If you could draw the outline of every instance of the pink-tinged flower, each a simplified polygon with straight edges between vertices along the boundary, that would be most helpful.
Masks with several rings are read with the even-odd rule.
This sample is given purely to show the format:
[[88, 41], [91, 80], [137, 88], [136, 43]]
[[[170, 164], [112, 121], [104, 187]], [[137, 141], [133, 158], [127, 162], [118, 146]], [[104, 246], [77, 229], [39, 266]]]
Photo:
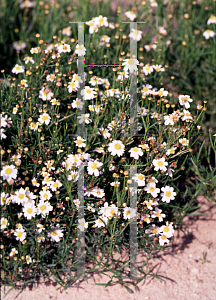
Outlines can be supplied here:
[[199, 104], [197, 104], [197, 109], [200, 110], [204, 107]]

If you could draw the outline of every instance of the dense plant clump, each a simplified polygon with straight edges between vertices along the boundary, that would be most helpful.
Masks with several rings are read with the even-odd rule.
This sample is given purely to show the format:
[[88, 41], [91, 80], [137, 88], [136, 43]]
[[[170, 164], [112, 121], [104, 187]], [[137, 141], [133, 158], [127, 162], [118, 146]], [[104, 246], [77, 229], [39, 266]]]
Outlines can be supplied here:
[[[94, 262], [101, 268], [110, 269], [110, 265], [97, 262], [95, 254], [102, 253], [112, 257], [114, 251], [129, 250], [130, 220], [137, 219], [137, 244], [139, 250], [144, 250], [147, 260], [159, 251], [166, 251], [175, 230], [181, 226], [183, 217], [198, 209], [195, 197], [201, 192], [203, 185], [198, 185], [186, 179], [200, 180], [201, 175], [197, 166], [204, 142], [195, 158], [192, 154], [200, 144], [201, 126], [205, 116], [207, 100], [197, 103], [191, 95], [183, 90], [175, 96], [169, 90], [173, 84], [165, 85], [170, 71], [169, 65], [160, 63], [160, 59], [172, 43], [170, 39], [166, 41], [167, 31], [164, 26], [157, 26], [159, 38], [156, 43], [139, 47], [144, 35], [141, 30], [130, 30], [128, 25], [116, 24], [101, 14], [85, 22], [85, 45], [79, 44], [75, 29], [78, 24], [65, 27], [50, 39], [44, 40], [39, 32], [34, 37], [34, 45], [26, 51], [27, 41], [14, 43], [14, 49], [19, 53], [25, 50], [25, 55], [16, 62], [11, 69], [11, 75], [6, 76], [3, 69], [4, 79], [1, 84], [1, 150], [1, 254], [2, 282], [13, 286], [16, 281], [31, 282], [38, 276], [53, 276], [59, 284], [66, 287], [77, 280], [75, 276], [77, 266], [76, 245], [80, 232], [85, 232], [85, 257]], [[137, 77], [137, 135], [131, 136], [131, 77], [134, 73]], [[30, 11], [41, 9], [44, 4], [25, 1], [18, 7], [25, 10], [21, 22], [28, 14], [34, 25], [35, 16]], [[84, 218], [79, 219], [80, 199], [78, 193], [78, 184], [82, 167], [84, 168]], [[135, 58], [131, 57], [129, 45], [130, 38], [137, 42], [140, 54]], [[86, 63], [83, 80], [77, 70], [78, 60], [80, 56]], [[124, 17], [131, 21], [135, 20], [137, 15], [134, 7], [124, 13]], [[146, 52], [159, 50], [160, 55], [147, 60], [143, 55], [144, 48]], [[51, 4], [46, 7], [45, 14], [56, 13], [57, 4]], [[214, 189], [215, 170], [208, 159], [211, 170], [210, 187]], [[158, 6], [155, 1], [150, 1], [149, 9], [153, 15]], [[137, 194], [137, 209], [131, 208], [131, 197]], [[113, 272], [120, 283], [124, 268]], [[213, 38], [213, 33], [207, 30], [202, 34], [206, 39]], [[83, 135], [77, 135], [77, 129], [80, 124], [84, 125]], [[209, 133], [211, 146], [215, 153], [215, 142]], [[85, 87], [81, 91], [81, 99], [76, 96], [83, 82]], [[207, 22], [209, 26], [215, 22], [215, 17], [211, 16]], [[95, 67], [102, 62], [113, 67]], [[131, 176], [131, 166], [136, 166], [137, 172]], [[192, 166], [197, 176], [191, 179]], [[85, 112], [80, 115], [79, 111], [85, 107]], [[118, 18], [122, 9], [117, 9]], [[146, 0], [141, 5], [146, 6]], [[195, 112], [190, 109], [195, 106]], [[129, 259], [125, 266], [129, 266]]]

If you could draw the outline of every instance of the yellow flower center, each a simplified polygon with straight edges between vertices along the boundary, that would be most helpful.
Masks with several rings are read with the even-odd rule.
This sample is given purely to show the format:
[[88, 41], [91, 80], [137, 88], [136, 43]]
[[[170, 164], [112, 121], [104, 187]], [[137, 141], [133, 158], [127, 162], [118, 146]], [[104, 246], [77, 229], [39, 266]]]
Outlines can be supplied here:
[[53, 187], [57, 188], [58, 187], [58, 183], [56, 181], [53, 185]]
[[147, 204], [147, 206], [151, 206], [152, 205], [149, 201]]
[[215, 18], [215, 16], [213, 14], [210, 18], [210, 20], [214, 20]]
[[158, 91], [158, 95], [161, 96], [163, 95], [163, 91]]
[[163, 162], [162, 161], [158, 161], [158, 166], [161, 166], [159, 167], [163, 166]]
[[114, 147], [116, 150], [120, 150], [121, 149], [121, 145], [118, 143], [117, 142], [114, 146]]
[[115, 216], [115, 210], [111, 210], [110, 213], [112, 216]]
[[27, 211], [28, 214], [31, 214], [33, 210], [32, 208], [28, 208]]
[[144, 88], [144, 92], [146, 92], [150, 89], [147, 87], [146, 87]]
[[157, 229], [155, 228], [153, 228], [152, 231], [152, 233], [157, 233]]
[[133, 59], [129, 59], [128, 62], [129, 65], [133, 65], [134, 64], [134, 60]]
[[133, 33], [136, 35], [138, 35], [138, 30], [134, 30]]
[[7, 224], [6, 220], [3, 220], [2, 223], [2, 225], [6, 225]]
[[87, 88], [86, 93], [91, 93], [91, 91], [92, 90], [88, 89]]
[[180, 99], [184, 102], [187, 102], [188, 101], [188, 97], [183, 97]]
[[22, 237], [22, 232], [17, 232], [17, 237], [20, 238]]
[[128, 209], [126, 212], [126, 215], [130, 215], [130, 211]]
[[54, 229], [51, 233], [51, 235], [56, 236], [57, 234], [57, 233]]
[[165, 226], [167, 227], [164, 227], [164, 232], [169, 232], [169, 227]]
[[143, 175], [138, 175], [138, 179], [141, 180], [143, 180]]
[[22, 68], [20, 66], [16, 66], [16, 70], [20, 70]]
[[171, 196], [171, 192], [169, 191], [168, 190], [165, 194], [166, 197], [170, 197]]
[[82, 142], [81, 140], [77, 140], [77, 144], [79, 145], [83, 143]]
[[83, 50], [83, 46], [78, 46], [78, 50]]
[[138, 152], [138, 148], [136, 147], [135, 146], [132, 150], [135, 152]]
[[24, 197], [24, 195], [23, 194], [19, 194], [18, 197], [19, 199], [23, 199]]
[[160, 217], [161, 215], [158, 211], [156, 215], [158, 217]]
[[175, 150], [174, 149], [170, 149], [170, 154], [174, 154], [175, 152]]
[[167, 238], [165, 235], [161, 235], [161, 239], [164, 240], [168, 239]]
[[7, 201], [6, 197], [3, 197], [2, 200], [3, 203], [6, 203], [6, 199]]
[[91, 166], [92, 169], [97, 169], [97, 164], [96, 163], [92, 163]]
[[46, 121], [48, 118], [45, 114], [42, 118], [43, 121]]
[[7, 168], [5, 171], [6, 176], [7, 175], [10, 175], [12, 172], [11, 168]]
[[101, 19], [99, 19], [99, 23], [102, 24], [104, 23], [104, 21], [101, 17]]
[[156, 187], [150, 187], [149, 190], [150, 192], [154, 192], [155, 188]]
[[46, 209], [46, 205], [41, 205], [40, 210], [43, 211]]
[[46, 199], [48, 198], [48, 195], [46, 193], [42, 196]]

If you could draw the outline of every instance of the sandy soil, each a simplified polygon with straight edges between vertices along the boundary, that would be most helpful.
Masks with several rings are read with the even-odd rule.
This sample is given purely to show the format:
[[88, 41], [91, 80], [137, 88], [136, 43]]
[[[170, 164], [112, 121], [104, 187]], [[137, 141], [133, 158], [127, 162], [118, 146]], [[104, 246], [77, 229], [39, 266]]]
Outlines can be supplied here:
[[[200, 204], [202, 204], [201, 212], [207, 213], [207, 215], [187, 217], [183, 220], [189, 227], [186, 231], [186, 236], [180, 231], [175, 231], [174, 238], [170, 253], [149, 262], [150, 273], [162, 277], [166, 281], [162, 281], [149, 276], [143, 281], [138, 284], [138, 290], [137, 292], [131, 284], [129, 287], [133, 293], [128, 293], [124, 287], [119, 284], [114, 284], [106, 288], [102, 286], [95, 285], [95, 283], [107, 283], [109, 279], [106, 275], [93, 274], [94, 279], [89, 279], [88, 284], [85, 280], [75, 284], [67, 290], [60, 289], [56, 291], [59, 286], [54, 282], [49, 282], [37, 284], [33, 287], [28, 287], [22, 292], [15, 290], [11, 291], [5, 299], [10, 300], [14, 299], [21, 300], [34, 300], [39, 299], [48, 300], [61, 300], [59, 299], [70, 300], [76, 299], [83, 300], [96, 300], [94, 299], [106, 300], [114, 298], [117, 300], [134, 300], [138, 298], [142, 300], [165, 300], [168, 298], [172, 300], [176, 299], [181, 300], [208, 300], [216, 300], [216, 206], [202, 197], [198, 197]], [[11, 288], [2, 286], [1, 289], [1, 300], [7, 291]], [[140, 254], [138, 256], [138, 267], [144, 261], [145, 257]], [[203, 263], [200, 259], [203, 259], [203, 252], [206, 253], [206, 258], [208, 262]]]

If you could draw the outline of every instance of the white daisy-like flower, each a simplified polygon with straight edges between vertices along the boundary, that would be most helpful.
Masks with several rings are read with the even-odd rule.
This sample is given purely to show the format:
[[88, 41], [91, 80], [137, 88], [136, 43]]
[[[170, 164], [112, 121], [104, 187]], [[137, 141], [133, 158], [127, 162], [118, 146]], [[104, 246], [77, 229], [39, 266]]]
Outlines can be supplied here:
[[46, 76], [46, 81], [54, 82], [53, 81], [55, 80], [56, 76], [55, 74], [50, 74]]
[[41, 217], [46, 217], [46, 214], [50, 214], [48, 213], [53, 210], [53, 205], [52, 207], [48, 201], [40, 200], [37, 206], [37, 215], [41, 214], [43, 216]]
[[32, 185], [35, 186], [39, 187], [38, 186], [40, 185], [37, 181], [35, 177], [30, 181], [32, 181]]
[[171, 147], [173, 148], [168, 149], [166, 153], [167, 156], [175, 154], [176, 147]]
[[114, 156], [116, 155], [120, 156], [118, 157], [122, 156], [125, 150], [124, 151], [125, 146], [123, 144], [120, 140], [115, 140], [110, 143], [109, 144], [108, 151], [112, 153], [110, 154]]
[[161, 193], [162, 199], [163, 202], [170, 203], [170, 200], [174, 200], [176, 195], [176, 191], [175, 193], [173, 187], [170, 187], [166, 185], [166, 186], [161, 188], [161, 191], [163, 191], [163, 193]]
[[156, 235], [157, 237], [159, 234], [159, 230], [160, 228], [154, 224], [153, 224], [149, 226], [148, 229], [145, 230], [145, 233], [152, 233], [148, 235], [150, 236], [148, 237], [152, 237]]
[[6, 131], [6, 130], [2, 128], [0, 128], [1, 141], [2, 139], [6, 139], [8, 137], [4, 134]]
[[128, 34], [130, 35], [128, 36], [134, 40], [139, 41], [142, 39], [142, 31], [137, 31], [139, 30], [132, 29], [132, 33]]
[[216, 16], [212, 15], [211, 15], [207, 22], [207, 25], [214, 24], [216, 24]]
[[[145, 75], [147, 75], [153, 72], [154, 70], [152, 66], [149, 65], [151, 64], [146, 64], [142, 69]], [[148, 84], [147, 86], [149, 86]], [[152, 86], [151, 87], [152, 89]]]
[[48, 160], [46, 163], [45, 161], [45, 165], [48, 169], [48, 171], [55, 170], [55, 167], [53, 167], [54, 161], [55, 160], [50, 160], [52, 161]]
[[85, 103], [81, 101], [81, 99], [75, 98], [77, 99], [72, 101], [74, 102], [70, 105], [75, 109], [76, 108], [78, 108], [82, 110], [84, 104]]
[[152, 65], [152, 67], [153, 67], [155, 71], [160, 72], [164, 72], [165, 70], [166, 69], [161, 66], [163, 65]]
[[75, 53], [79, 55], [77, 56], [84, 56], [86, 52], [86, 49], [83, 44], [81, 45], [77, 44], [75, 49]]
[[109, 133], [108, 129], [100, 128], [100, 131], [105, 139], [110, 138], [111, 134]]
[[44, 124], [48, 125], [50, 122], [51, 118], [47, 113], [43, 113], [42, 116], [41, 114], [38, 120], [38, 122], [40, 122], [42, 124], [46, 123]]
[[14, 233], [15, 237], [16, 235], [16, 240], [19, 241], [20, 239], [21, 242], [25, 240], [26, 236], [26, 233], [24, 229], [22, 228], [17, 228]]
[[215, 36], [215, 32], [214, 31], [207, 29], [209, 30], [207, 30], [203, 32], [203, 37], [204, 35], [205, 39], [209, 39], [210, 37], [214, 37]]
[[143, 174], [139, 173], [137, 174], [131, 178], [137, 182], [138, 186], [145, 186], [145, 176]]
[[183, 110], [184, 115], [183, 115], [181, 119], [183, 120], [181, 121], [189, 120], [189, 119], [193, 120], [193, 118], [191, 114], [188, 110]]
[[50, 100], [51, 100], [51, 99], [53, 96], [54, 95], [49, 88], [42, 87], [42, 88], [39, 92], [39, 98], [43, 100], [43, 101]]
[[100, 153], [104, 153], [104, 148], [103, 147], [99, 147], [94, 150], [92, 151], [95, 152]]
[[7, 228], [7, 225], [9, 225], [8, 220], [6, 218], [2, 217], [1, 220], [1, 230]]
[[[121, 183], [116, 181], [109, 184], [114, 187], [119, 187], [120, 184]], [[115, 167], [114, 168], [115, 170]]]
[[151, 216], [152, 218], [156, 218], [156, 216], [159, 220], [159, 222], [162, 222], [163, 220], [164, 217], [165, 219], [166, 215], [162, 213], [161, 215], [162, 210], [157, 207], [155, 207], [155, 209], [152, 214]]
[[151, 7], [158, 7], [158, 5], [156, 1], [154, 0], [150, 0], [150, 3]]
[[159, 159], [154, 159], [152, 163], [153, 163], [154, 167], [154, 170], [157, 171], [160, 169], [160, 170], [165, 172], [167, 170], [166, 166], [169, 164], [166, 162], [164, 157], [163, 157]]
[[37, 210], [35, 206], [31, 203], [28, 203], [24, 205], [23, 210], [24, 215], [28, 220], [32, 219], [33, 216], [34, 218], [37, 212]]
[[96, 25], [94, 20], [91, 20], [85, 23], [89, 26], [89, 33], [92, 34], [95, 32], [95, 34], [98, 30], [98, 29], [97, 25]]
[[166, 236], [168, 238], [172, 237], [175, 231], [173, 227], [173, 222], [172, 222], [169, 224], [167, 220], [166, 225], [161, 226], [159, 230], [159, 232]]
[[26, 190], [22, 188], [19, 189], [19, 190], [15, 192], [14, 199], [15, 203], [20, 204], [18, 205], [22, 204], [23, 205], [28, 202], [28, 197], [26, 195]]
[[129, 11], [125, 12], [126, 17], [130, 19], [130, 21], [132, 21], [133, 22], [136, 17], [136, 14], [132, 11]]
[[144, 107], [141, 107], [140, 109], [139, 107], [140, 113], [142, 116], [146, 116], [148, 114], [149, 110]]
[[82, 95], [84, 100], [91, 100], [95, 98], [95, 96], [97, 93], [97, 92], [93, 90], [95, 89], [88, 86], [85, 86], [85, 89], [81, 91], [81, 95]]
[[15, 114], [16, 114], [18, 110], [19, 109], [15, 107], [15, 109], [14, 107], [12, 113]]
[[32, 262], [32, 258], [28, 255], [27, 254], [26, 259], [27, 264], [30, 264]]
[[153, 206], [155, 205], [155, 201], [154, 203], [153, 200], [149, 199], [144, 201], [145, 202], [148, 209], [153, 210]]
[[168, 95], [169, 92], [165, 90], [163, 89], [165, 88], [161, 88], [158, 92], [157, 90], [157, 96], [158, 94], [161, 98], [163, 95], [163, 97]]
[[118, 213], [118, 207], [115, 206], [115, 204], [113, 204], [107, 208], [107, 212], [106, 215], [108, 218], [109, 219], [114, 218], [117, 214], [120, 215], [120, 213]]
[[60, 237], [61, 239], [64, 235], [62, 231], [63, 231], [62, 229], [58, 228], [54, 229], [52, 229], [51, 232], [48, 233], [48, 237], [49, 237], [51, 241], [55, 242], [59, 242], [60, 241]]
[[102, 46], [106, 43], [109, 43], [110, 39], [111, 38], [106, 35], [102, 35], [100, 39], [100, 41], [99, 45]]
[[129, 72], [127, 70], [123, 70], [125, 71], [120, 72], [117, 78], [119, 80], [123, 81], [125, 79], [129, 78]]
[[99, 213], [100, 215], [101, 213], [102, 217], [107, 217], [108, 211], [108, 202], [105, 202], [104, 205], [104, 207], [101, 207]]
[[19, 74], [19, 73], [23, 73], [25, 71], [23, 66], [21, 66], [17, 64], [16, 64], [14, 68], [12, 69], [12, 73]]
[[62, 183], [58, 180], [54, 181], [51, 181], [50, 188], [53, 192], [56, 191], [58, 191], [56, 190], [62, 186]]
[[136, 59], [127, 59], [123, 60], [124, 62], [122, 65], [124, 66], [124, 70], [127, 71], [129, 68], [130, 72], [134, 72], [137, 71], [137, 66], [139, 65], [139, 61]]
[[40, 48], [39, 50], [36, 46], [35, 48], [31, 48], [30, 50], [31, 54], [38, 54], [40, 52]]
[[88, 223], [87, 221], [86, 223], [84, 218], [78, 220], [79, 225], [76, 227], [81, 231], [85, 231], [83, 230], [88, 228]]
[[0, 201], [1, 205], [4, 205], [9, 204], [10, 200], [9, 202], [9, 194], [4, 192], [2, 192], [0, 197]]
[[44, 229], [45, 231], [44, 225], [40, 224], [37, 224], [38, 229], [37, 230], [38, 233], [41, 233]]
[[181, 145], [184, 146], [188, 146], [189, 142], [190, 141], [185, 138], [181, 138], [180, 140], [179, 138], [179, 143], [183, 144]]
[[10, 253], [9, 256], [11, 257], [16, 255], [17, 253], [18, 255], [18, 252], [16, 248], [12, 248]]
[[25, 63], [26, 64], [30, 62], [33, 64], [35, 63], [35, 62], [32, 57], [27, 56], [27, 58], [26, 56], [23, 60]]
[[189, 102], [192, 102], [193, 101], [190, 97], [189, 95], [179, 95], [179, 101], [180, 105], [184, 105], [186, 109], [187, 107], [187, 110], [190, 106]]
[[86, 113], [88, 114], [81, 114], [81, 116], [78, 116], [77, 119], [79, 119], [79, 124], [83, 123], [84, 121], [87, 125], [88, 124], [93, 121], [90, 119], [89, 118], [90, 114]]
[[92, 195], [98, 198], [103, 198], [105, 196], [104, 189], [96, 188], [94, 188], [91, 193]]
[[50, 200], [52, 196], [52, 195], [49, 190], [48, 190], [44, 188], [44, 189], [39, 192], [40, 196], [40, 199], [46, 201], [46, 200]]
[[131, 148], [128, 152], [130, 152], [130, 157], [133, 157], [135, 159], [139, 159], [139, 156], [143, 156], [143, 153], [141, 149], [137, 147], [133, 147], [135, 148]]
[[84, 147], [85, 148], [86, 147], [86, 143], [84, 143], [86, 140], [79, 136], [78, 136], [76, 141], [75, 142], [77, 147], [81, 148]]
[[7, 180], [7, 182], [10, 182], [11, 179], [16, 179], [17, 177], [17, 172], [18, 172], [14, 165], [6, 165], [6, 167], [5, 165], [1, 171], [1, 176], [3, 176], [3, 180]]
[[165, 28], [161, 26], [159, 26], [158, 29], [159, 34], [166, 36], [167, 34], [167, 32]]
[[148, 225], [151, 221], [150, 220], [150, 215], [148, 214], [146, 214], [142, 216], [141, 219], [143, 221], [147, 223]]
[[155, 50], [157, 47], [157, 45], [155, 44], [151, 45], [145, 45], [144, 47], [148, 53], [150, 50]]
[[69, 26], [67, 27], [62, 29], [62, 34], [64, 35], [71, 36], [72, 32], [71, 30], [71, 26]]
[[125, 207], [124, 210], [123, 216], [125, 220], [130, 219], [136, 217], [136, 209], [128, 207]]
[[151, 194], [152, 196], [152, 197], [156, 198], [158, 194], [159, 192], [160, 194], [160, 190], [158, 187], [157, 189], [155, 183], [148, 183], [146, 187], [145, 186], [145, 190], [146, 192]]
[[164, 246], [165, 243], [169, 244], [169, 241], [166, 235], [163, 234], [159, 236], [159, 242], [161, 246]]
[[70, 45], [66, 44], [61, 44], [61, 45], [57, 47], [58, 53], [67, 53], [71, 52], [71, 50]]
[[96, 26], [100, 27], [103, 26], [108, 27], [107, 17], [103, 17], [102, 15], [99, 15], [99, 17], [96, 17], [94, 21]]
[[98, 177], [99, 176], [99, 172], [98, 170], [103, 164], [103, 163], [96, 160], [95, 160], [91, 162], [88, 162], [88, 168], [87, 166], [88, 173], [89, 175], [93, 175], [94, 173], [94, 176]]
[[166, 115], [165, 117], [164, 115], [164, 120], [165, 120], [164, 124], [167, 126], [170, 125], [174, 125], [174, 122], [172, 118], [171, 119], [171, 115]]
[[30, 125], [30, 129], [36, 131], [38, 128], [39, 122], [33, 123], [35, 122], [31, 122]]
[[13, 46], [16, 51], [18, 51], [22, 50], [26, 48], [26, 43], [22, 41], [16, 41], [18, 42], [13, 42]]
[[[101, 227], [105, 227], [105, 225], [106, 223], [107, 225], [108, 219], [108, 218], [104, 216], [105, 217], [101, 217], [95, 221], [95, 227], [100, 228]], [[105, 224], [103, 223], [105, 222]]]
[[168, 176], [172, 177], [172, 172], [174, 172], [174, 169], [170, 168], [169, 168], [165, 174], [166, 175], [170, 175]]
[[67, 180], [68, 178], [68, 182], [69, 181], [75, 180], [73, 181], [75, 182], [78, 180], [79, 176], [77, 171], [71, 171], [70, 175], [69, 173]]

